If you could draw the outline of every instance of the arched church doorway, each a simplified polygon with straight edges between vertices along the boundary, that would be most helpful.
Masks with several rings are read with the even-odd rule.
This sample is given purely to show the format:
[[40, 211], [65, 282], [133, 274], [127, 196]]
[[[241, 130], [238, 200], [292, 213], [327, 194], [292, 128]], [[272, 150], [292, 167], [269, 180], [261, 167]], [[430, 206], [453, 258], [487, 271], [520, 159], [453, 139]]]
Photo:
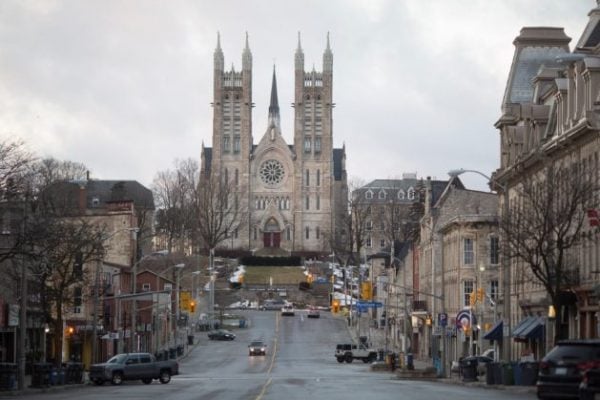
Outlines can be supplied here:
[[263, 237], [264, 247], [273, 248], [280, 248], [281, 232], [278, 222], [273, 218], [271, 218], [266, 222], [263, 233]]

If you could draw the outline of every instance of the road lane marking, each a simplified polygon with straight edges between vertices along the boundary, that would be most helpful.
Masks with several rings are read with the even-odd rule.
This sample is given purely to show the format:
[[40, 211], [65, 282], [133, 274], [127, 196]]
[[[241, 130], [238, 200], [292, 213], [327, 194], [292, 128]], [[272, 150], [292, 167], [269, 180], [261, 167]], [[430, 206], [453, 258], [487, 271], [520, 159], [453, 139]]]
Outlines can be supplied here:
[[261, 400], [263, 397], [265, 393], [272, 381], [272, 377], [271, 379], [270, 377], [263, 387], [261, 391], [261, 392], [256, 399], [257, 400]]
[[275, 337], [273, 347], [271, 354], [271, 358], [269, 367], [267, 371], [268, 379], [264, 385], [260, 393], [255, 400], [261, 400], [268, 388], [272, 382], [272, 378], [270, 377], [272, 370], [274, 366], [276, 354], [278, 349], [278, 336], [280, 324], [280, 315], [279, 312], [276, 316], [275, 325], [276, 323], [275, 330]]

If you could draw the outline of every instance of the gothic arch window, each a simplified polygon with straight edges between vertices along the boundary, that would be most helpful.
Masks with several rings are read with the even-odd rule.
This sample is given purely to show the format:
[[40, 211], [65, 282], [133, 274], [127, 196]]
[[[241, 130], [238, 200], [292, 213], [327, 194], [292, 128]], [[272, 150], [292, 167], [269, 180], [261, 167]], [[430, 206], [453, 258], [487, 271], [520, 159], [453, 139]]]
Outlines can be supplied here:
[[320, 227], [316, 227], [316, 239], [320, 239]]
[[306, 100], [310, 100], [310, 95], [306, 95]]
[[385, 199], [386, 197], [386, 192], [383, 190], [381, 190], [378, 195], [378, 198], [381, 199]]
[[320, 210], [320, 195], [317, 195], [316, 198], [316, 209], [319, 210]]
[[368, 199], [372, 199], [373, 197], [373, 192], [370, 190], [368, 190], [365, 194], [365, 198]]
[[308, 169], [306, 169], [305, 174], [305, 185], [308, 186], [310, 185], [310, 174]]
[[405, 198], [405, 193], [401, 188], [398, 192], [398, 199], [400, 200], [404, 200]]
[[408, 199], [410, 200], [414, 200], [415, 195], [415, 191], [414, 188], [410, 187], [408, 190]]
[[317, 169], [316, 174], [316, 186], [320, 186], [320, 169]]
[[286, 197], [285, 204], [285, 209], [290, 209], [290, 202], [289, 197]]
[[310, 208], [310, 199], [309, 195], [306, 195], [305, 200], [305, 204], [306, 210], [309, 210]]
[[310, 231], [309, 227], [306, 227], [305, 230], [305, 237], [306, 239], [310, 239]]

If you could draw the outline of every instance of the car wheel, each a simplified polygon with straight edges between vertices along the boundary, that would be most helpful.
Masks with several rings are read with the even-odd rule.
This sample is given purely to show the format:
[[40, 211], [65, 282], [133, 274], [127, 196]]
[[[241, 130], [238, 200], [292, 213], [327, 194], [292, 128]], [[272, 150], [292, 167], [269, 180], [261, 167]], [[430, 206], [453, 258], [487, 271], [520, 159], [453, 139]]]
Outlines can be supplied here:
[[152, 379], [150, 378], [146, 378], [142, 379], [142, 382], [145, 384], [150, 384], [152, 383]]
[[169, 371], [168, 370], [164, 370], [160, 372], [160, 375], [159, 380], [161, 384], [165, 384], [169, 383], [171, 379], [171, 375]]
[[336, 357], [336, 358], [338, 362], [338, 363], [342, 363], [344, 362], [344, 358], [342, 357]]
[[345, 358], [346, 363], [352, 363], [353, 359], [352, 355], [351, 354], [347, 354], [346, 353]]
[[111, 380], [111, 384], [116, 385], [120, 385], [122, 382], [122, 373], [118, 372], [114, 372]]

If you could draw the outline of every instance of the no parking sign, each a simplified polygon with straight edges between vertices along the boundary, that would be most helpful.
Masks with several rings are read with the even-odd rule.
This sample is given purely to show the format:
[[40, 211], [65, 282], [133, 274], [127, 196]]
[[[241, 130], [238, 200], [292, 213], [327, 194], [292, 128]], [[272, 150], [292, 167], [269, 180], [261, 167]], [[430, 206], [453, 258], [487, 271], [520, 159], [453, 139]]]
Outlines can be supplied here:
[[439, 313], [438, 316], [438, 325], [443, 327], [447, 326], [448, 318], [448, 317], [447, 313]]

